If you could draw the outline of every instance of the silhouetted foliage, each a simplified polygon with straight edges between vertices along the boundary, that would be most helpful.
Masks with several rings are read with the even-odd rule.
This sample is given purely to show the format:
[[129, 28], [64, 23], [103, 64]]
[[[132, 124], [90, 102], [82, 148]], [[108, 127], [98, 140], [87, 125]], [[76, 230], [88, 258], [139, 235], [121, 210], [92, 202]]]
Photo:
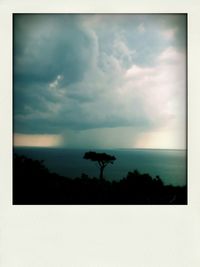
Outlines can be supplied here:
[[103, 179], [103, 172], [105, 168], [108, 164], [114, 164], [112, 163], [116, 160], [115, 156], [112, 156], [108, 154], [104, 153], [98, 153], [90, 151], [85, 153], [83, 158], [89, 160], [96, 162], [98, 162], [98, 164], [100, 171], [99, 178], [102, 179]]
[[129, 172], [126, 177], [119, 181], [107, 181], [103, 179], [91, 178], [86, 174], [82, 174], [81, 178], [70, 179], [54, 173], [50, 173], [42, 161], [34, 160], [21, 156], [15, 154], [13, 164], [13, 204], [187, 204], [187, 190], [186, 186], [182, 187], [176, 186], [165, 186], [159, 177], [153, 178], [148, 174], [141, 174], [136, 170], [133, 172]]

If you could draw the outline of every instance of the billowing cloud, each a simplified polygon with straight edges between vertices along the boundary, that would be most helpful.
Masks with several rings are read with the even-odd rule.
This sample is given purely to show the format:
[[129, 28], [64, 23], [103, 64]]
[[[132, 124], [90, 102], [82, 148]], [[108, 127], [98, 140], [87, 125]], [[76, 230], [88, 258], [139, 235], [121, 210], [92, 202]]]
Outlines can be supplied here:
[[[15, 15], [14, 24], [14, 132], [25, 134], [53, 134], [62, 135], [65, 144], [74, 146], [83, 144], [103, 146], [107, 135], [108, 146], [127, 146], [136, 144], [140, 134], [145, 134], [162, 129], [173, 134], [179, 133], [185, 126], [186, 67], [184, 46], [180, 47], [177, 40], [182, 38], [185, 33], [185, 24], [179, 23], [184, 20], [181, 15], [177, 16], [127, 15]], [[118, 138], [113, 138], [116, 132], [121, 133]], [[163, 23], [157, 24], [158, 20]], [[126, 140], [122, 137], [126, 135]]]
[[145, 32], [145, 28], [143, 23], [142, 23], [138, 26], [138, 30], [140, 33], [144, 33]]
[[175, 35], [175, 34], [177, 30], [176, 28], [171, 28], [173, 29], [168, 29], [162, 33], [163, 37], [167, 40], [171, 40], [174, 39]]

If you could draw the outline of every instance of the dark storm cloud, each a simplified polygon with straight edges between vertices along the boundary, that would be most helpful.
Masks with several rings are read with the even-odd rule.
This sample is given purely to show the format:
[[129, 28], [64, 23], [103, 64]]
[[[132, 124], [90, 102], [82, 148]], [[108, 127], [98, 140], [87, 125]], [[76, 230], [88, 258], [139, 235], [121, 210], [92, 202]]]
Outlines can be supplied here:
[[[62, 134], [69, 130], [78, 131], [92, 129], [126, 127], [134, 127], [147, 131], [161, 126], [171, 120], [174, 110], [174, 104], [172, 100], [177, 93], [175, 88], [171, 86], [171, 67], [161, 61], [159, 57], [172, 61], [178, 57], [178, 43], [182, 43], [184, 38], [184, 26], [181, 21], [176, 18], [162, 16], [156, 18], [152, 16], [123, 16], [83, 15], [14, 15], [14, 130], [19, 133], [36, 134], [46, 133], [53, 134]], [[182, 64], [175, 62], [178, 69]], [[171, 49], [167, 48], [174, 45]]]
[[14, 71], [16, 82], [32, 84], [31, 83], [49, 82], [59, 74], [65, 73], [65, 82], [69, 84], [82, 79], [89, 63], [88, 59], [90, 55], [90, 48], [92, 45], [91, 40], [87, 34], [81, 29], [77, 23], [78, 18], [72, 15], [70, 16], [36, 15], [15, 15], [14, 20]]
[[[54, 92], [49, 90], [49, 84], [55, 80], [59, 75], [64, 77], [58, 86], [68, 86], [76, 82], [80, 81], [91, 64], [90, 58], [93, 48], [92, 40], [85, 30], [78, 23], [80, 17], [72, 15], [67, 16], [41, 15], [15, 15], [14, 18], [14, 112], [16, 116], [15, 130], [20, 131], [32, 132], [34, 128], [34, 132], [47, 130], [54, 131], [54, 129], [50, 130], [49, 128], [54, 128], [54, 124], [57, 124], [52, 117], [46, 124], [47, 116], [44, 115], [35, 119], [36, 113], [41, 116], [41, 112], [52, 113], [50, 103], [63, 103], [62, 99]], [[88, 97], [80, 96], [75, 96], [76, 94], [71, 91], [71, 97], [76, 98], [80, 101]], [[47, 129], [44, 125], [51, 123], [51, 120], [55, 123]], [[61, 119], [58, 116], [57, 120]], [[32, 112], [32, 116], [29, 114]]]

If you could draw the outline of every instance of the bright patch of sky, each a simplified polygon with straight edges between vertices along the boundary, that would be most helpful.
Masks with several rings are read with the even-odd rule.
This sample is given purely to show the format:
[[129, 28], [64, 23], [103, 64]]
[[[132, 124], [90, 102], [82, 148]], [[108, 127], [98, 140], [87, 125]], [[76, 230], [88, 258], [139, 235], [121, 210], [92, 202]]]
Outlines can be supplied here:
[[[114, 15], [14, 15], [14, 133], [18, 136], [24, 137], [24, 145], [28, 145], [28, 140], [32, 140], [29, 144], [34, 144], [32, 137], [36, 135], [48, 137], [48, 146], [86, 147], [102, 147], [185, 148], [186, 122], [186, 15]], [[19, 142], [23, 146], [23, 137]]]

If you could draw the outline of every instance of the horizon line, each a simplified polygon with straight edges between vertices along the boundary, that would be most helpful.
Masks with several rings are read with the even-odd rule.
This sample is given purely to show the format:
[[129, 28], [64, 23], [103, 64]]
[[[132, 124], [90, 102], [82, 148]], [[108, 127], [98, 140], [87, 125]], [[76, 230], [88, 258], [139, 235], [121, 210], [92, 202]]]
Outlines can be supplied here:
[[19, 146], [13, 145], [13, 149], [16, 148], [25, 148], [44, 149], [73, 149], [77, 150], [78, 149], [83, 150], [81, 149], [88, 150], [113, 150], [117, 149], [122, 150], [187, 150], [187, 148], [142, 148], [134, 147], [128, 148], [124, 147], [117, 147], [113, 148], [113, 147], [108, 148], [94, 147], [74, 147], [56, 146]]

